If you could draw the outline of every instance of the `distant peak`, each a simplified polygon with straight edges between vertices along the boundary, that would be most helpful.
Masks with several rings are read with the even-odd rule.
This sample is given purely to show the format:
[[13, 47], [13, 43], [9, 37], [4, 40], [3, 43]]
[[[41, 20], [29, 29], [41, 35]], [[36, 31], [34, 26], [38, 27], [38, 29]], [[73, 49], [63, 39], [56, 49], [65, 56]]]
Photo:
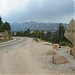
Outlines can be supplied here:
[[36, 23], [38, 22], [33, 21], [29, 21], [32, 23]]

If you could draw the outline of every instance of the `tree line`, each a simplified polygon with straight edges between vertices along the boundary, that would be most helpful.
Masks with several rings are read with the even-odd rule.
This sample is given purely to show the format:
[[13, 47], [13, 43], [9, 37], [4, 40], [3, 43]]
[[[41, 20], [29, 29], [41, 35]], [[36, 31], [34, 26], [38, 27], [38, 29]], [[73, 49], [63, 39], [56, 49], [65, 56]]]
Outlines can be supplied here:
[[4, 32], [5, 30], [9, 32], [10, 32], [11, 28], [10, 24], [7, 22], [4, 23], [2, 20], [1, 16], [0, 18], [0, 32]]
[[[42, 40], [47, 41], [53, 43], [57, 43], [61, 45], [67, 45], [67, 44], [71, 46], [72, 46], [71, 42], [67, 39], [65, 38], [64, 34], [66, 29], [63, 25], [63, 23], [60, 23], [58, 29], [57, 30], [53, 32], [49, 31], [45, 32], [44, 30], [36, 30], [32, 32], [29, 28], [25, 31], [18, 31], [17, 30], [16, 35], [14, 34], [16, 33], [12, 32], [13, 37], [14, 35], [16, 36], [30, 37], [33, 37], [37, 39], [38, 38]], [[10, 24], [7, 22], [4, 23], [2, 20], [1, 16], [0, 19], [0, 32], [9, 31], [7, 32], [12, 33], [10, 32], [11, 28]]]
[[[38, 38], [42, 40], [47, 41], [53, 43], [57, 43], [61, 45], [67, 45], [72, 46], [71, 42], [67, 39], [65, 38], [64, 34], [66, 29], [63, 25], [63, 23], [60, 23], [58, 29], [57, 30], [53, 32], [49, 31], [45, 32], [44, 30], [36, 30], [32, 32], [29, 28], [25, 31], [20, 31], [16, 32], [16, 36], [22, 36], [29, 37], [33, 37], [37, 39]], [[14, 31], [13, 34], [14, 36]]]

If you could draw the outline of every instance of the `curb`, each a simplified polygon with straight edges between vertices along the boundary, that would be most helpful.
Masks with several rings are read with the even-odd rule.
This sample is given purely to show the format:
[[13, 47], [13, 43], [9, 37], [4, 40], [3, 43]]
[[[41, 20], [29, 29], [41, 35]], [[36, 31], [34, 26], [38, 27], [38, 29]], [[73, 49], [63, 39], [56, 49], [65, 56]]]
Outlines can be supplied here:
[[3, 44], [9, 43], [15, 41], [17, 39], [12, 39], [14, 40], [8, 40], [10, 41], [0, 43], [0, 45]]

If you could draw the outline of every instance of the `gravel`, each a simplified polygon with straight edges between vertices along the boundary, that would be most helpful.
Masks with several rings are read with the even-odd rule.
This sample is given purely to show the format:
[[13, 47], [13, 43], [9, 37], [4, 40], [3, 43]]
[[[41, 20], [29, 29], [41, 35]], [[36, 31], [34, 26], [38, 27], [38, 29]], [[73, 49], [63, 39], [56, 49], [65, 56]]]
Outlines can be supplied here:
[[69, 75], [70, 74], [71, 75], [75, 75], [75, 58], [74, 60], [73, 56], [70, 55], [70, 48], [68, 47], [64, 47], [60, 48], [57, 52], [58, 55], [65, 56], [70, 62], [71, 63], [57, 65], [52, 63], [52, 56], [51, 55], [47, 55], [47, 53], [43, 53], [40, 58], [41, 62], [43, 63], [43, 67], [41, 68], [46, 68], [47, 69], [51, 72], [55, 73], [60, 74], [60, 75], [64, 73], [64, 75], [66, 74]]

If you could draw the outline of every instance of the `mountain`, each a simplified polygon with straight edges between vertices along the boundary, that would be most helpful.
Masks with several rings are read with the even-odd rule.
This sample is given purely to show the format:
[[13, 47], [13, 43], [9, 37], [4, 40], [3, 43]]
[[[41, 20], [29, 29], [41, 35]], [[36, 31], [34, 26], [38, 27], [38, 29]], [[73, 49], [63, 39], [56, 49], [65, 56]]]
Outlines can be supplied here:
[[[10, 23], [12, 30], [10, 31], [22, 31], [20, 30], [24, 31], [28, 29], [28, 27], [31, 31], [38, 30], [42, 30], [43, 29], [45, 31], [56, 31], [58, 28], [60, 23], [40, 23], [32, 21], [31, 22], [19, 23]], [[65, 28], [69, 25], [67, 23], [63, 23], [63, 24]]]
[[10, 23], [11, 29], [11, 31], [21, 31], [21, 24], [19, 23]]

